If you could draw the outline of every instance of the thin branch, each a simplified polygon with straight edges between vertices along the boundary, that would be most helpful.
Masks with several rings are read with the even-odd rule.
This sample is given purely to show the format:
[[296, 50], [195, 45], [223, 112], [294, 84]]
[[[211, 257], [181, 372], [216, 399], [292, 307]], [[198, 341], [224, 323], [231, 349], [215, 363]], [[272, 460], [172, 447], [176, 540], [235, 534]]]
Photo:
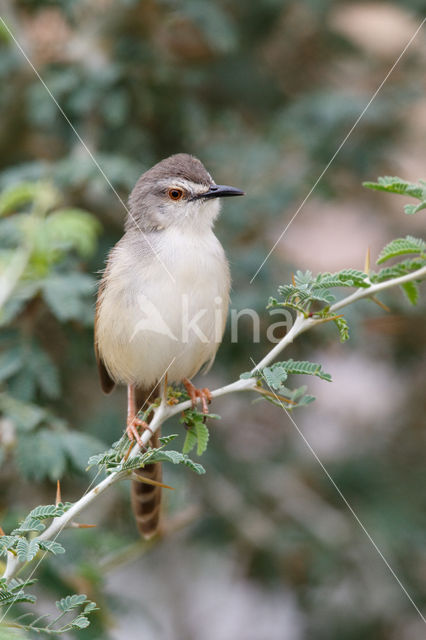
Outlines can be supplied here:
[[[253, 377], [237, 380], [211, 392], [214, 398], [236, 392], [247, 391], [256, 391], [257, 379], [254, 375], [275, 360], [274, 359], [302, 333], [321, 323], [323, 319], [306, 318], [302, 314], [298, 314], [292, 327], [288, 332], [265, 356], [252, 370]], [[120, 470], [110, 474], [102, 481], [73, 504], [71, 508], [61, 516], [53, 520], [48, 528], [39, 536], [40, 540], [55, 539], [65, 527], [69, 527], [77, 515], [107, 489], [121, 479], [128, 476], [129, 472]], [[361, 299], [374, 296], [379, 292], [402, 284], [409, 281], [422, 280], [426, 278], [426, 266], [414, 272], [384, 282], [373, 284], [367, 288], [358, 289], [353, 293], [330, 307], [330, 312], [333, 313]], [[141, 437], [143, 444], [147, 444], [151, 437], [160, 427], [169, 418], [191, 407], [191, 401], [186, 401], [173, 405], [168, 405], [163, 396], [161, 403], [153, 412], [153, 417], [150, 423], [150, 430], [145, 430]], [[9, 580], [14, 576], [22, 563], [18, 559], [13, 553], [8, 552], [7, 565], [3, 577]], [[129, 459], [139, 455], [140, 447], [136, 444], [130, 452]]]
[[426, 267], [422, 267], [414, 272], [389, 280], [371, 285], [369, 288], [365, 288], [359, 289], [353, 293], [330, 307], [330, 312], [334, 312], [363, 298], [374, 296], [381, 291], [393, 287], [403, 284], [410, 281], [421, 280], [426, 279]]

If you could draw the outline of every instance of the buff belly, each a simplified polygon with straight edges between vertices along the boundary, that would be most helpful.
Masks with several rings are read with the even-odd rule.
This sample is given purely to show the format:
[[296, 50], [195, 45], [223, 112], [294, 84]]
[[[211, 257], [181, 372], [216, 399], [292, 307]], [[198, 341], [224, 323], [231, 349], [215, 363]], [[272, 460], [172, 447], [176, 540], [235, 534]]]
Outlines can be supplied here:
[[99, 305], [97, 320], [97, 344], [100, 355], [109, 373], [115, 382], [149, 388], [161, 379], [167, 370], [168, 382], [177, 382], [195, 375], [204, 364], [213, 360], [221, 340], [228, 307], [229, 289], [228, 266], [221, 246], [215, 237], [213, 246], [211, 236], [208, 243], [182, 236], [173, 238], [174, 251], [160, 255], [161, 261], [153, 256], [148, 267], [141, 268], [136, 254], [123, 256], [112, 255]]

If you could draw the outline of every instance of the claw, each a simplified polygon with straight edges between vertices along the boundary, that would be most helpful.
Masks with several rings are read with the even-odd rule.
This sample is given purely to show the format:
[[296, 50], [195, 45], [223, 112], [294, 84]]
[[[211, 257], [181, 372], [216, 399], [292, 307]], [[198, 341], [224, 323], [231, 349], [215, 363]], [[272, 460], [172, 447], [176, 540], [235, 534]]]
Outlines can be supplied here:
[[126, 432], [128, 437], [130, 441], [136, 440], [137, 444], [142, 448], [146, 448], [142, 440], [139, 432], [139, 428], [150, 431], [152, 435], [153, 434], [152, 430], [146, 422], [136, 417], [129, 421], [126, 428]]
[[139, 446], [145, 450], [145, 446], [140, 436], [139, 428], [149, 430], [152, 435], [153, 432], [145, 421], [144, 421], [137, 416], [138, 410], [135, 404], [135, 391], [133, 385], [128, 385], [128, 399], [127, 422], [126, 433], [130, 441], [136, 441]]
[[208, 406], [212, 400], [212, 395], [209, 389], [205, 388], [199, 389], [194, 386], [188, 379], [184, 378], [183, 383], [190, 397], [193, 410], [196, 406], [198, 399], [201, 400], [202, 408], [202, 413], [205, 415], [209, 413]]

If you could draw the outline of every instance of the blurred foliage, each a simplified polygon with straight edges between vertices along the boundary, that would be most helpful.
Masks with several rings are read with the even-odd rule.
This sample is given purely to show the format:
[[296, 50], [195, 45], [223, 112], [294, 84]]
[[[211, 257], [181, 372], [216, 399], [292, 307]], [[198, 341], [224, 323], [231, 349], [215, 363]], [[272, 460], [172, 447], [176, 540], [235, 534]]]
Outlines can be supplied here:
[[[3, 17], [123, 201], [142, 171], [172, 152], [187, 151], [200, 157], [217, 181], [243, 188], [250, 195], [226, 208], [217, 228], [232, 263], [233, 307], [263, 310], [266, 300], [293, 265], [284, 265], [281, 252], [275, 251], [251, 285], [250, 280], [274, 242], [326, 166], [395, 59], [366, 46], [336, 27], [336, 14], [354, 3], [331, 1], [260, 0], [256, 2], [148, 0], [79, 0], [67, 1], [19, 0], [5, 3]], [[79, 475], [90, 455], [118, 438], [125, 410], [120, 396], [105, 400], [98, 391], [92, 348], [94, 274], [103, 267], [106, 253], [122, 233], [123, 207], [15, 45], [7, 29], [0, 22], [0, 232], [1, 336], [0, 366], [2, 526], [9, 526], [38, 502], [52, 502], [53, 481], [62, 476], [67, 498], [81, 495], [86, 483]], [[229, 412], [233, 434], [214, 424], [204, 466], [215, 469], [205, 484], [188, 480], [188, 489], [204, 515], [186, 536], [187, 546], [238, 557], [238, 572], [270, 593], [284, 587], [291, 592], [308, 638], [339, 640], [356, 637], [390, 640], [416, 620], [401, 592], [393, 593], [390, 606], [368, 598], [389, 586], [390, 576], [367, 572], [371, 559], [357, 534], [339, 535], [339, 526], [348, 526], [332, 487], [281, 426], [280, 419], [264, 411], [261, 440], [256, 440], [256, 407], [237, 405], [238, 416]], [[377, 538], [392, 555], [416, 602], [424, 605], [424, 432], [419, 418], [425, 410], [419, 354], [425, 346], [423, 309], [415, 310], [407, 321], [404, 303], [392, 297], [394, 314], [388, 323], [374, 314], [360, 326], [363, 313], [351, 312], [350, 322], [360, 328], [352, 343], [373, 357], [394, 360], [405, 396], [384, 437], [371, 430], [369, 447], [331, 458], [330, 471], [348, 500], [360, 510]], [[325, 202], [369, 203], [371, 217], [382, 221], [390, 238], [395, 236], [392, 220], [384, 222], [388, 201], [360, 196], [359, 182], [377, 175], [401, 173], [398, 163], [410, 131], [413, 111], [422, 101], [424, 62], [419, 48], [411, 48], [316, 187], [316, 197]], [[65, 571], [52, 559], [44, 564], [43, 586], [56, 597], [66, 597], [77, 585], [103, 608], [118, 614], [124, 606], [102, 592], [106, 573], [99, 563], [100, 555], [124, 556], [135, 535], [124, 492], [110, 498], [100, 530], [65, 534], [72, 554]], [[242, 328], [242, 338], [234, 345], [226, 337], [215, 366], [229, 380], [251, 366], [246, 354], [251, 327]], [[421, 0], [402, 0], [383, 6], [413, 20], [413, 31], [425, 11]], [[308, 336], [292, 353], [295, 359], [308, 360], [329, 335], [325, 334]], [[78, 637], [107, 639], [112, 620], [98, 613], [94, 623]], [[282, 491], [294, 481], [300, 509]], [[327, 529], [318, 514], [322, 510], [338, 523]], [[266, 350], [264, 341], [249, 353], [255, 359]], [[172, 515], [183, 506], [178, 497], [170, 499]], [[357, 428], [356, 416], [346, 415], [347, 428]], [[397, 234], [417, 234], [399, 223]], [[182, 482], [171, 470], [171, 482]], [[258, 529], [264, 519], [271, 528]]]
[[[0, 194], [0, 260], [2, 267], [0, 282], [0, 326], [7, 327], [1, 334], [2, 351], [0, 358], [0, 405], [4, 422], [10, 426], [9, 440], [3, 442], [0, 450], [3, 460], [14, 454], [19, 469], [23, 476], [40, 480], [47, 477], [55, 481], [62, 477], [68, 466], [83, 470], [87, 461], [87, 449], [96, 450], [100, 443], [91, 436], [72, 429], [56, 410], [62, 394], [59, 365], [50, 353], [49, 339], [62, 324], [73, 320], [79, 325], [92, 326], [92, 300], [95, 282], [92, 276], [81, 271], [81, 260], [93, 253], [100, 228], [99, 223], [86, 211], [69, 208], [58, 208], [60, 195], [50, 183], [34, 182], [14, 186]], [[49, 333], [45, 333], [47, 324], [51, 325]]]

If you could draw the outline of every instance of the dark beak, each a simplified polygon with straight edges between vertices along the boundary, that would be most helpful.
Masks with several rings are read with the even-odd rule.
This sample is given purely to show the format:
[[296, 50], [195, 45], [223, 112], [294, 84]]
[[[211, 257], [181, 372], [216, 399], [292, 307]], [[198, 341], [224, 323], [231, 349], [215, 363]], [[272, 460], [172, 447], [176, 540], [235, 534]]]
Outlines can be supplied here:
[[240, 196], [245, 195], [244, 192], [238, 189], [231, 186], [223, 185], [218, 185], [214, 184], [210, 186], [208, 191], [203, 193], [196, 196], [195, 199], [204, 199], [220, 197]]

